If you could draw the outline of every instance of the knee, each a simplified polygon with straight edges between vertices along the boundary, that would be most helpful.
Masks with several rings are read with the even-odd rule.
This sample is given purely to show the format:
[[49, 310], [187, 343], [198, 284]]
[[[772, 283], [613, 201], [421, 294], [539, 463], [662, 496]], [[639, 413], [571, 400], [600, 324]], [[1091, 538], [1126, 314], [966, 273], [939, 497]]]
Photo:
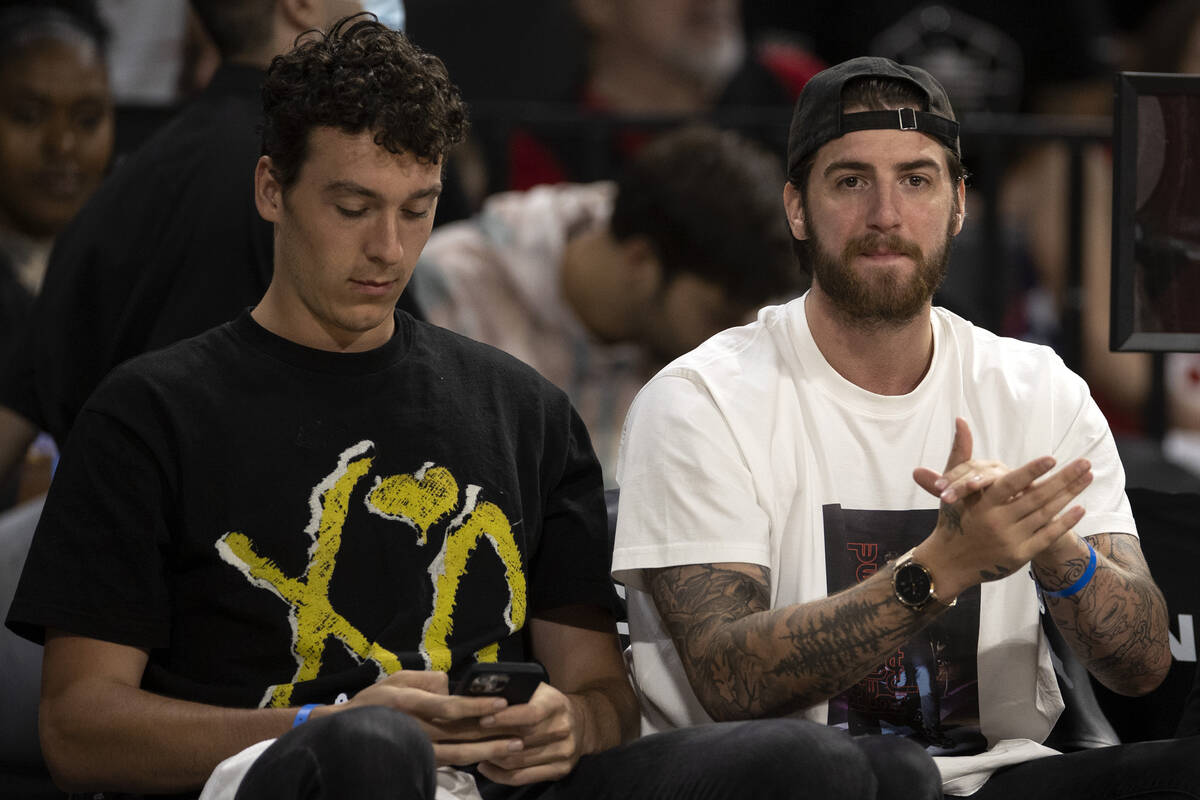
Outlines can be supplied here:
[[376, 778], [389, 784], [398, 780], [424, 787], [426, 775], [431, 781], [436, 769], [431, 741], [417, 722], [407, 714], [385, 707], [366, 707], [345, 711], [305, 723], [297, 732], [311, 725], [309, 745], [325, 776], [336, 784], [343, 778], [358, 780], [373, 772], [381, 773]]
[[788, 796], [802, 785], [808, 797], [875, 798], [876, 780], [868, 760], [852, 738], [840, 730], [802, 720], [790, 719], [770, 719], [736, 724], [737, 729], [731, 731], [730, 740], [738, 744], [728, 750], [725, 759], [727, 768], [740, 770], [750, 785], [761, 785], [764, 780], [772, 783], [766, 796]]
[[910, 739], [898, 736], [877, 735], [861, 737], [854, 740], [866, 757], [878, 781], [877, 797], [881, 800], [892, 798], [904, 798], [908, 800], [920, 800], [924, 798], [939, 800], [943, 797], [941, 776], [931, 756], [920, 746]]
[[312, 726], [310, 732], [322, 741], [321, 750], [333, 749], [351, 754], [389, 751], [406, 759], [426, 760], [433, 765], [432, 744], [415, 719], [402, 712], [379, 706], [372, 706], [344, 711], [304, 724]]

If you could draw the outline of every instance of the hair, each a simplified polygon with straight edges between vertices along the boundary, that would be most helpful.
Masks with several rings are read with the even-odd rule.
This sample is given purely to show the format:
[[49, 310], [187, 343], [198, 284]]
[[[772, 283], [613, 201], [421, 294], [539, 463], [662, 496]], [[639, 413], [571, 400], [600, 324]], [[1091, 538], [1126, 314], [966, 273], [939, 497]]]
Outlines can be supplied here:
[[410, 153], [421, 163], [437, 163], [467, 135], [467, 111], [457, 88], [452, 84], [441, 60], [415, 46], [402, 34], [378, 22], [371, 14], [359, 14], [338, 21], [328, 34], [310, 30], [298, 38], [295, 49], [272, 60], [263, 85], [263, 153], [271, 158], [274, 176], [286, 190], [294, 183], [307, 154], [309, 132], [316, 127], [331, 127], [350, 134], [372, 131], [375, 144], [395, 154]]
[[[856, 107], [869, 111], [876, 111], [907, 107], [928, 112], [928, 100], [923, 91], [914, 84], [901, 79], [884, 77], [865, 76], [849, 79], [844, 85], [842, 91], [842, 108]], [[810, 174], [820, 148], [803, 159], [788, 176], [788, 181], [799, 190], [803, 205], [807, 208], [807, 191]], [[943, 144], [942, 148], [946, 156], [949, 174], [955, 184], [966, 180], [969, 176], [958, 154]], [[801, 266], [806, 272], [811, 273], [809, 241], [792, 238], [792, 248]]]
[[27, 0], [0, 0], [0, 62], [8, 62], [27, 44], [45, 39], [61, 38], [65, 34], [82, 36], [96, 47], [102, 61], [107, 48], [109, 33], [98, 12], [94, 3], [89, 0], [57, 0], [35, 4]]
[[276, 0], [189, 0], [192, 8], [224, 61], [258, 54], [271, 44], [273, 32]]
[[780, 204], [778, 191], [784, 171], [778, 160], [760, 147], [734, 133], [696, 125], [666, 134], [646, 146], [623, 172], [618, 182], [610, 230], [619, 242], [639, 235], [647, 238], [661, 263], [665, 283], [683, 272], [717, 283], [732, 300], [755, 306], [799, 288], [799, 276], [789, 253], [790, 238]]

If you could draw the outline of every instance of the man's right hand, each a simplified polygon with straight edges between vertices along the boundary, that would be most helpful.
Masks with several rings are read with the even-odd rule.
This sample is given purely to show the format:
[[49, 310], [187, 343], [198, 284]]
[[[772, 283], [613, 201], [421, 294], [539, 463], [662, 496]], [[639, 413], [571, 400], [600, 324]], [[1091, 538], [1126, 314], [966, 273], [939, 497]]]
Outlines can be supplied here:
[[[918, 547], [914, 557], [933, 572], [940, 595], [950, 599], [973, 585], [1006, 577], [1026, 564], [1072, 529], [1085, 515], [1080, 505], [1063, 511], [1093, 480], [1089, 462], [1080, 458], [1048, 478], [1038, 481], [1056, 465], [1053, 457], [1042, 457], [1010, 471], [993, 462], [979, 462], [971, 460], [971, 437], [965, 422], [959, 420], [946, 471], [942, 476], [954, 502], [942, 502], [935, 531]], [[938, 484], [919, 472], [913, 475], [924, 488], [936, 494]]]
[[480, 718], [497, 713], [508, 706], [505, 700], [493, 697], [472, 697], [449, 694], [448, 674], [438, 671], [419, 671], [401, 670], [360, 691], [348, 703], [318, 707], [312, 711], [314, 717], [362, 706], [384, 706], [405, 712], [416, 720], [431, 740], [437, 765], [460, 766], [501, 759], [521, 749], [523, 740], [511, 735], [497, 736], [497, 730], [484, 728], [479, 724]]

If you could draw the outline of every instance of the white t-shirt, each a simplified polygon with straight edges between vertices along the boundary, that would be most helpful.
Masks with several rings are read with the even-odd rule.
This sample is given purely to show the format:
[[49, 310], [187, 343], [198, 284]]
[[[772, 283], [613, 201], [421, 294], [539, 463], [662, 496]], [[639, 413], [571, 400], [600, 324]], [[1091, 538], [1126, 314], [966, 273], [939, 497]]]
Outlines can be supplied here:
[[[875, 395], [845, 380], [824, 360], [808, 329], [803, 298], [761, 310], [756, 323], [723, 332], [662, 370], [637, 396], [626, 422], [617, 474], [621, 490], [613, 574], [628, 585], [633, 671], [643, 703], [643, 733], [711, 722], [690, 688], [676, 650], [645, 589], [641, 570], [686, 564], [737, 562], [769, 567], [772, 608], [818, 599], [843, 586], [857, 556], [861, 578], [927, 536], [936, 520], [937, 500], [912, 481], [914, 466], [943, 470], [958, 416], [966, 419], [974, 436], [974, 457], [999, 460], [1013, 468], [1050, 453], [1061, 467], [1079, 456], [1090, 459], [1095, 479], [1077, 500], [1088, 512], [1075, 529], [1081, 535], [1136, 532], [1124, 487], [1124, 474], [1108, 427], [1084, 383], [1048, 348], [995, 336], [938, 307], [932, 311], [934, 354], [928, 374], [911, 393], [901, 396]], [[1052, 753], [1041, 744], [1064, 707], [1039, 622], [1039, 601], [1028, 569], [987, 584], [960, 598], [954, 638], [934, 632], [924, 644], [923, 674], [914, 665], [890, 675], [891, 684], [905, 683], [915, 709], [919, 684], [941, 683], [950, 712], [970, 719], [954, 735], [970, 730], [986, 738], [988, 753], [937, 758], [947, 793], [967, 794], [977, 790], [996, 767]], [[824, 702], [797, 715], [822, 723], [852, 725]], [[969, 624], [974, 653], [963, 653], [962, 624]], [[836, 548], [827, 565], [827, 543]], [[903, 703], [903, 690], [891, 702]]]

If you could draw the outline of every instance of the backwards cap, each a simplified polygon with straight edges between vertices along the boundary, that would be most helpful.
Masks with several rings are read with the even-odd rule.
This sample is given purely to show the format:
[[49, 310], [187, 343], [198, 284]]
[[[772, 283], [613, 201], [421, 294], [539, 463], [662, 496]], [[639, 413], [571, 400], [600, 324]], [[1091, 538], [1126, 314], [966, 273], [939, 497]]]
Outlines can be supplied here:
[[[789, 176], [811, 154], [830, 141], [852, 131], [877, 129], [915, 130], [933, 137], [961, 157], [957, 123], [946, 92], [933, 76], [921, 68], [903, 65], [883, 57], [859, 57], [840, 63], [817, 74], [806, 84], [796, 103], [791, 122], [787, 152], [787, 167]], [[857, 78], [882, 78], [899, 80], [914, 85], [926, 98], [929, 111], [906, 108], [895, 110], [843, 113], [842, 104], [843, 87], [849, 80]]]

